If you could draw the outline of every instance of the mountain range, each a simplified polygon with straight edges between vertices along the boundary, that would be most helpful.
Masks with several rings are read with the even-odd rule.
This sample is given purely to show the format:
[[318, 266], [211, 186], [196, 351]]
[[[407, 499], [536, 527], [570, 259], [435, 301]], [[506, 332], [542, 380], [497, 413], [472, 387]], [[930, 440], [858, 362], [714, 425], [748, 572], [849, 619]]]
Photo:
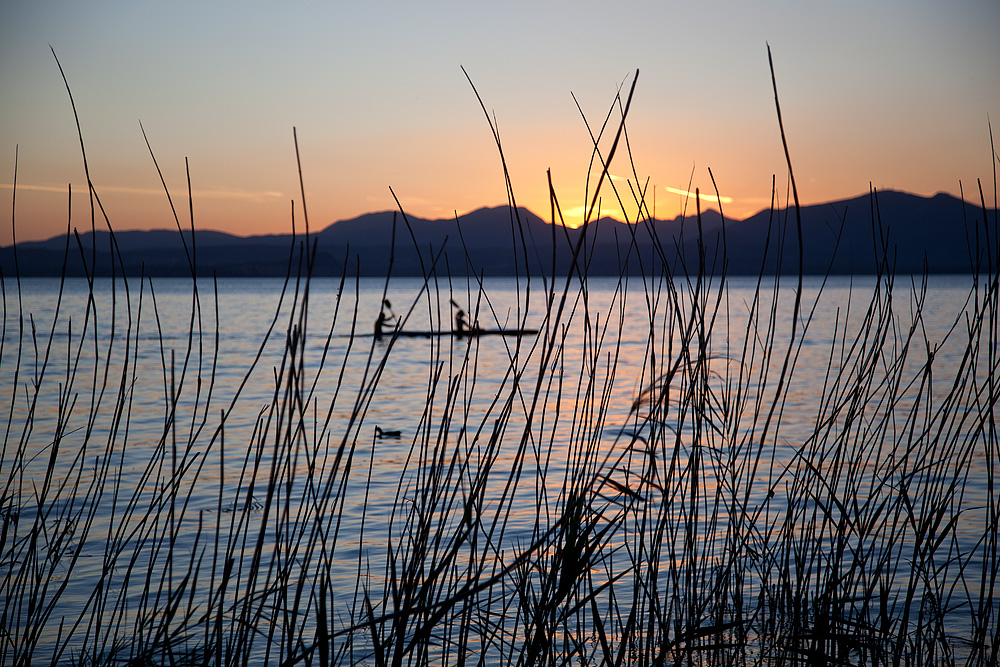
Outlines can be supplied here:
[[[792, 273], [799, 271], [798, 219], [793, 208], [762, 211], [744, 220], [729, 220], [713, 209], [694, 216], [627, 224], [606, 217], [576, 230], [548, 223], [527, 209], [483, 208], [453, 219], [427, 220], [385, 211], [336, 222], [307, 238], [313, 255], [313, 276], [360, 275], [364, 276], [445, 274], [498, 276], [530, 273], [564, 273], [575, 259], [591, 275], [617, 275], [670, 270], [697, 270], [702, 247], [706, 270], [731, 274]], [[805, 274], [875, 273], [882, 258], [898, 273], [965, 273], [973, 271], [977, 248], [985, 248], [986, 239], [997, 241], [997, 212], [942, 193], [928, 198], [894, 190], [801, 208], [802, 269]], [[45, 241], [20, 243], [15, 247], [0, 247], [0, 268], [5, 276], [59, 276], [64, 268], [68, 276], [121, 274], [157, 276], [191, 275], [191, 250], [198, 275], [229, 276], [283, 276], [297, 262], [307, 237], [283, 234], [242, 237], [209, 230], [191, 230], [116, 231], [117, 252], [113, 252], [111, 232], [101, 231], [59, 236]]]

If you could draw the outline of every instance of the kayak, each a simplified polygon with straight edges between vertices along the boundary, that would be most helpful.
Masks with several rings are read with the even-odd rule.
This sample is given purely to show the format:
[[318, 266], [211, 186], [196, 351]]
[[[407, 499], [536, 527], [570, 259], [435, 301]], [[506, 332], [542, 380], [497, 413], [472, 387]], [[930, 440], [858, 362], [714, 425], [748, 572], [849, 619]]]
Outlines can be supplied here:
[[522, 336], [537, 335], [538, 329], [516, 328], [518, 329], [472, 329], [459, 331], [451, 330], [426, 331], [394, 330], [388, 330], [383, 332], [382, 337], [435, 337], [452, 336], [461, 338], [470, 337], [493, 336]]

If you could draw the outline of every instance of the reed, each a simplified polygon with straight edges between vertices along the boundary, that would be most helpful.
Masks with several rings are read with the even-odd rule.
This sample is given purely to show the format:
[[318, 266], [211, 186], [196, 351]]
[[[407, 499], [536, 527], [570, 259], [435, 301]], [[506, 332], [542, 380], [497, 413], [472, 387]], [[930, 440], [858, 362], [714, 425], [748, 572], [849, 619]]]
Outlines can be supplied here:
[[[109, 301], [89, 277], [82, 292], [62, 278], [49, 322], [34, 321], [15, 268], [0, 267], [4, 312], [1, 360], [7, 395], [0, 490], [0, 661], [4, 664], [366, 664], [631, 665], [996, 664], [1000, 637], [997, 591], [1000, 501], [997, 497], [1000, 288], [998, 225], [983, 203], [969, 298], [944, 341], [931, 338], [924, 325], [928, 276], [896, 276], [872, 191], [872, 226], [882, 243], [880, 271], [867, 301], [847, 303], [830, 326], [815, 322], [823, 293], [761, 273], [751, 302], [732, 303], [724, 258], [699, 253], [696, 266], [638, 255], [635, 234], [656, 234], [636, 169], [626, 193], [607, 177], [612, 159], [632, 163], [625, 127], [635, 82], [617, 99], [593, 139], [591, 212], [566, 275], [518, 275], [518, 325], [539, 324], [537, 337], [503, 340], [507, 368], [482, 371], [477, 343], [450, 338], [429, 339], [422, 411], [391, 490], [373, 472], [387, 435], [371, 412], [399, 339], [362, 337], [358, 279], [344, 270], [331, 321], [313, 322], [310, 233], [295, 237], [280, 298], [255, 355], [236, 381], [222, 381], [218, 285], [197, 280], [193, 206], [186, 235], [164, 181], [179, 233], [191, 241], [187, 336], [169, 336], [152, 278], [126, 276], [121, 256]], [[400, 316], [404, 324], [419, 311], [448, 329], [449, 300], [465, 300], [473, 321], [502, 323], [482, 278], [455, 278], [440, 248], [424, 255], [424, 286]], [[633, 212], [632, 239], [621, 239], [622, 270], [611, 304], [592, 304], [586, 254], [602, 196], [615, 196]], [[622, 366], [621, 330], [626, 318], [644, 317], [649, 333], [626, 420], [611, 422]], [[799, 362], [821, 325], [827, 362], [816, 404], [796, 407]], [[778, 212], [776, 192], [768, 253], [801, 236]], [[153, 358], [162, 395], [155, 412], [134, 390], [146, 377]], [[509, 180], [512, 237], [526, 268], [530, 255]], [[246, 387], [266, 382], [271, 390], [266, 406], [248, 406]], [[967, 497], [973, 471], [986, 471], [985, 499]], [[805, 434], [790, 425], [792, 410], [808, 409], [814, 420]], [[89, 182], [93, 216], [112, 228]], [[400, 206], [397, 237], [406, 238], [407, 216]], [[625, 270], [634, 261], [643, 263], [641, 278]], [[562, 219], [554, 190], [551, 222]], [[942, 362], [943, 345], [961, 352]], [[155, 446], [144, 444], [154, 423]]]

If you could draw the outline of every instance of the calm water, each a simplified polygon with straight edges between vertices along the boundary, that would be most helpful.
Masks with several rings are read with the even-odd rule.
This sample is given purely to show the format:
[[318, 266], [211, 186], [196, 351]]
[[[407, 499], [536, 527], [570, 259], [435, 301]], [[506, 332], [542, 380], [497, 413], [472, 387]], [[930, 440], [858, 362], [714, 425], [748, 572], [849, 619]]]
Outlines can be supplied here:
[[[337, 507], [337, 559], [327, 564], [345, 601], [355, 597], [361, 569], [376, 589], [389, 552], [396, 543], [400, 509], [427, 479], [412, 458], [443, 441], [480, 460], [497, 419], [509, 420], [496, 466], [514, 466], [521, 426], [530, 418], [539, 437], [531, 439], [502, 546], [527, 543], [585, 452], [591, 460], [583, 466], [598, 478], [621, 472], [614, 463], [658, 422], [643, 420], [642, 391], [682, 352], [672, 314], [692, 304], [671, 301], [661, 285], [591, 279], [584, 290], [572, 288], [558, 324], [546, 318], [546, 291], [542, 281], [490, 280], [482, 291], [465, 281], [425, 285], [417, 280], [311, 281], [305, 315], [295, 308], [303, 297], [277, 279], [200, 281], [196, 300], [189, 280], [158, 279], [142, 285], [97, 281], [91, 310], [85, 281], [69, 281], [59, 299], [58, 280], [33, 279], [5, 285], [0, 407], [6, 430], [2, 463], [5, 509], [24, 522], [37, 516], [31, 500], [43, 491], [54, 442], [60, 446], [48, 483], [48, 502], [70, 507], [95, 478], [105, 486], [87, 498], [90, 532], [50, 524], [49, 593], [64, 584], [38, 643], [43, 648], [58, 643], [60, 618], [93, 617], [93, 592], [103, 570], [124, 573], [108, 586], [125, 588], [123, 609], [105, 611], [128, 637], [130, 610], [149, 606], [147, 581], [137, 574], [153, 562], [167, 566], [166, 546], [145, 550], [133, 566], [111, 557], [108, 536], [129, 525], [119, 539], [126, 544], [153, 530], [150, 521], [175, 521], [174, 550], [187, 555], [204, 547], [206, 529], [258, 531], [268, 485], [250, 479], [248, 459], [267, 471], [278, 434], [291, 427], [306, 446], [288, 465], [298, 470], [295, 485], [317, 468], [330, 467], [340, 443], [354, 445], [353, 470]], [[864, 324], [875, 280], [835, 278], [822, 289], [818, 279], [807, 279], [793, 365], [783, 400], [764, 432], [767, 410], [735, 410], [717, 450], [765, 433], [769, 458], [753, 480], [743, 478], [751, 504], [780, 515], [786, 484], [782, 477], [832, 409], [821, 398], [832, 393], [849, 402], [852, 392], [835, 386], [836, 372], [861, 345], [899, 350], [910, 335], [916, 295], [908, 278], [898, 279], [887, 339], [854, 338]], [[758, 288], [754, 279], [730, 279], [717, 305], [719, 315], [710, 338], [710, 374], [719, 390], [735, 382], [767, 398], [777, 383], [791, 326], [794, 281]], [[966, 347], [961, 316], [972, 285], [969, 276], [932, 277], [910, 351], [901, 361], [908, 382], [931, 382], [930, 397], [944, 398], [955, 384]], [[818, 430], [854, 429], [862, 450], [883, 447], [887, 434], [912, 429], [912, 415], [941, 409], [967, 415], [972, 405], [910, 404], [905, 392], [876, 392], [856, 425], [828, 424]], [[455, 301], [485, 328], [531, 327], [563, 341], [553, 357], [544, 358], [537, 337], [372, 337], [383, 292], [408, 331], [449, 329]], [[982, 548], [988, 473], [985, 459], [973, 455], [960, 463], [966, 472], [954, 552], [968, 554]], [[284, 355], [289, 339], [300, 345], [304, 420], [283, 424], [284, 379], [292, 372]], [[193, 588], [210, 591], [222, 565], [204, 562]], [[882, 359], [842, 381], [844, 385], [869, 372], [875, 386], [889, 373]], [[875, 489], [884, 472], [873, 464], [858, 471]], [[292, 507], [292, 524], [316, 520], [310, 511]], [[707, 468], [738, 464], [714, 453], [705, 459]], [[544, 404], [531, 406], [543, 364]], [[153, 518], [125, 512], [130, 497]], [[935, 351], [933, 376], [921, 372], [929, 350]], [[773, 342], [764, 331], [774, 298]], [[898, 412], [887, 427], [872, 416]], [[4, 555], [6, 579], [19, 563]], [[376, 439], [375, 426], [401, 436]], [[517, 386], [510, 375], [511, 361], [521, 377]], [[617, 483], [629, 487], [635, 481], [626, 474]], [[959, 617], [954, 632], [970, 632]], [[174, 490], [177, 501], [157, 504]], [[990, 369], [968, 371], [982, 380]]]

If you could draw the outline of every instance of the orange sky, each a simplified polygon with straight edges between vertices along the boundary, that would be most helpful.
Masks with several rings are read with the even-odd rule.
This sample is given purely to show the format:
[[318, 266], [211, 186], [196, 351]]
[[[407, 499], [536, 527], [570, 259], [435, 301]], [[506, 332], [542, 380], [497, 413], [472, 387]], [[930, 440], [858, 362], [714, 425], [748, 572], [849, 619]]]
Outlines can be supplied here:
[[[499, 157], [483, 112], [460, 67], [464, 65], [498, 124], [518, 203], [548, 218], [547, 169], [569, 218], [584, 206], [591, 142], [576, 102], [595, 129], [603, 122], [619, 88], [641, 70], [627, 131], [638, 178], [656, 185], [656, 216], [672, 217], [694, 202], [678, 193], [696, 188], [712, 193], [711, 168], [730, 218], [744, 218], [769, 205], [773, 175], [783, 202], [787, 183], [765, 46], [773, 50], [785, 124], [802, 201], [812, 203], [859, 195], [872, 185], [924, 194], [977, 192], [976, 178], [993, 181], [988, 118], [1000, 116], [1000, 6], [993, 1], [969, 0], [944, 6], [932, 2], [838, 3], [717, 3], [709, 10], [666, 3], [509, 3], [502, 7], [444, 3], [388, 3], [351, 7], [179, 3], [150, 7], [121, 2], [5, 3], [0, 15], [0, 245], [10, 245], [14, 218], [18, 240], [45, 239], [72, 227], [90, 228], [89, 208], [73, 114], [49, 45], [56, 50], [74, 92], [92, 177], [115, 229], [173, 227], [173, 218], [139, 127], [141, 120], [185, 225], [189, 224], [184, 159], [189, 159], [196, 226], [243, 235], [289, 231], [293, 199], [301, 230], [301, 205], [291, 128], [297, 127], [310, 221], [314, 230], [361, 213], [395, 208], [390, 186], [408, 214], [442, 218], [507, 201]], [[611, 168], [625, 197], [631, 165], [620, 158]], [[601, 210], [620, 216], [612, 191], [605, 189]], [[10, 210], [17, 147], [16, 213]], [[74, 191], [71, 219], [66, 201], [69, 183]]]

